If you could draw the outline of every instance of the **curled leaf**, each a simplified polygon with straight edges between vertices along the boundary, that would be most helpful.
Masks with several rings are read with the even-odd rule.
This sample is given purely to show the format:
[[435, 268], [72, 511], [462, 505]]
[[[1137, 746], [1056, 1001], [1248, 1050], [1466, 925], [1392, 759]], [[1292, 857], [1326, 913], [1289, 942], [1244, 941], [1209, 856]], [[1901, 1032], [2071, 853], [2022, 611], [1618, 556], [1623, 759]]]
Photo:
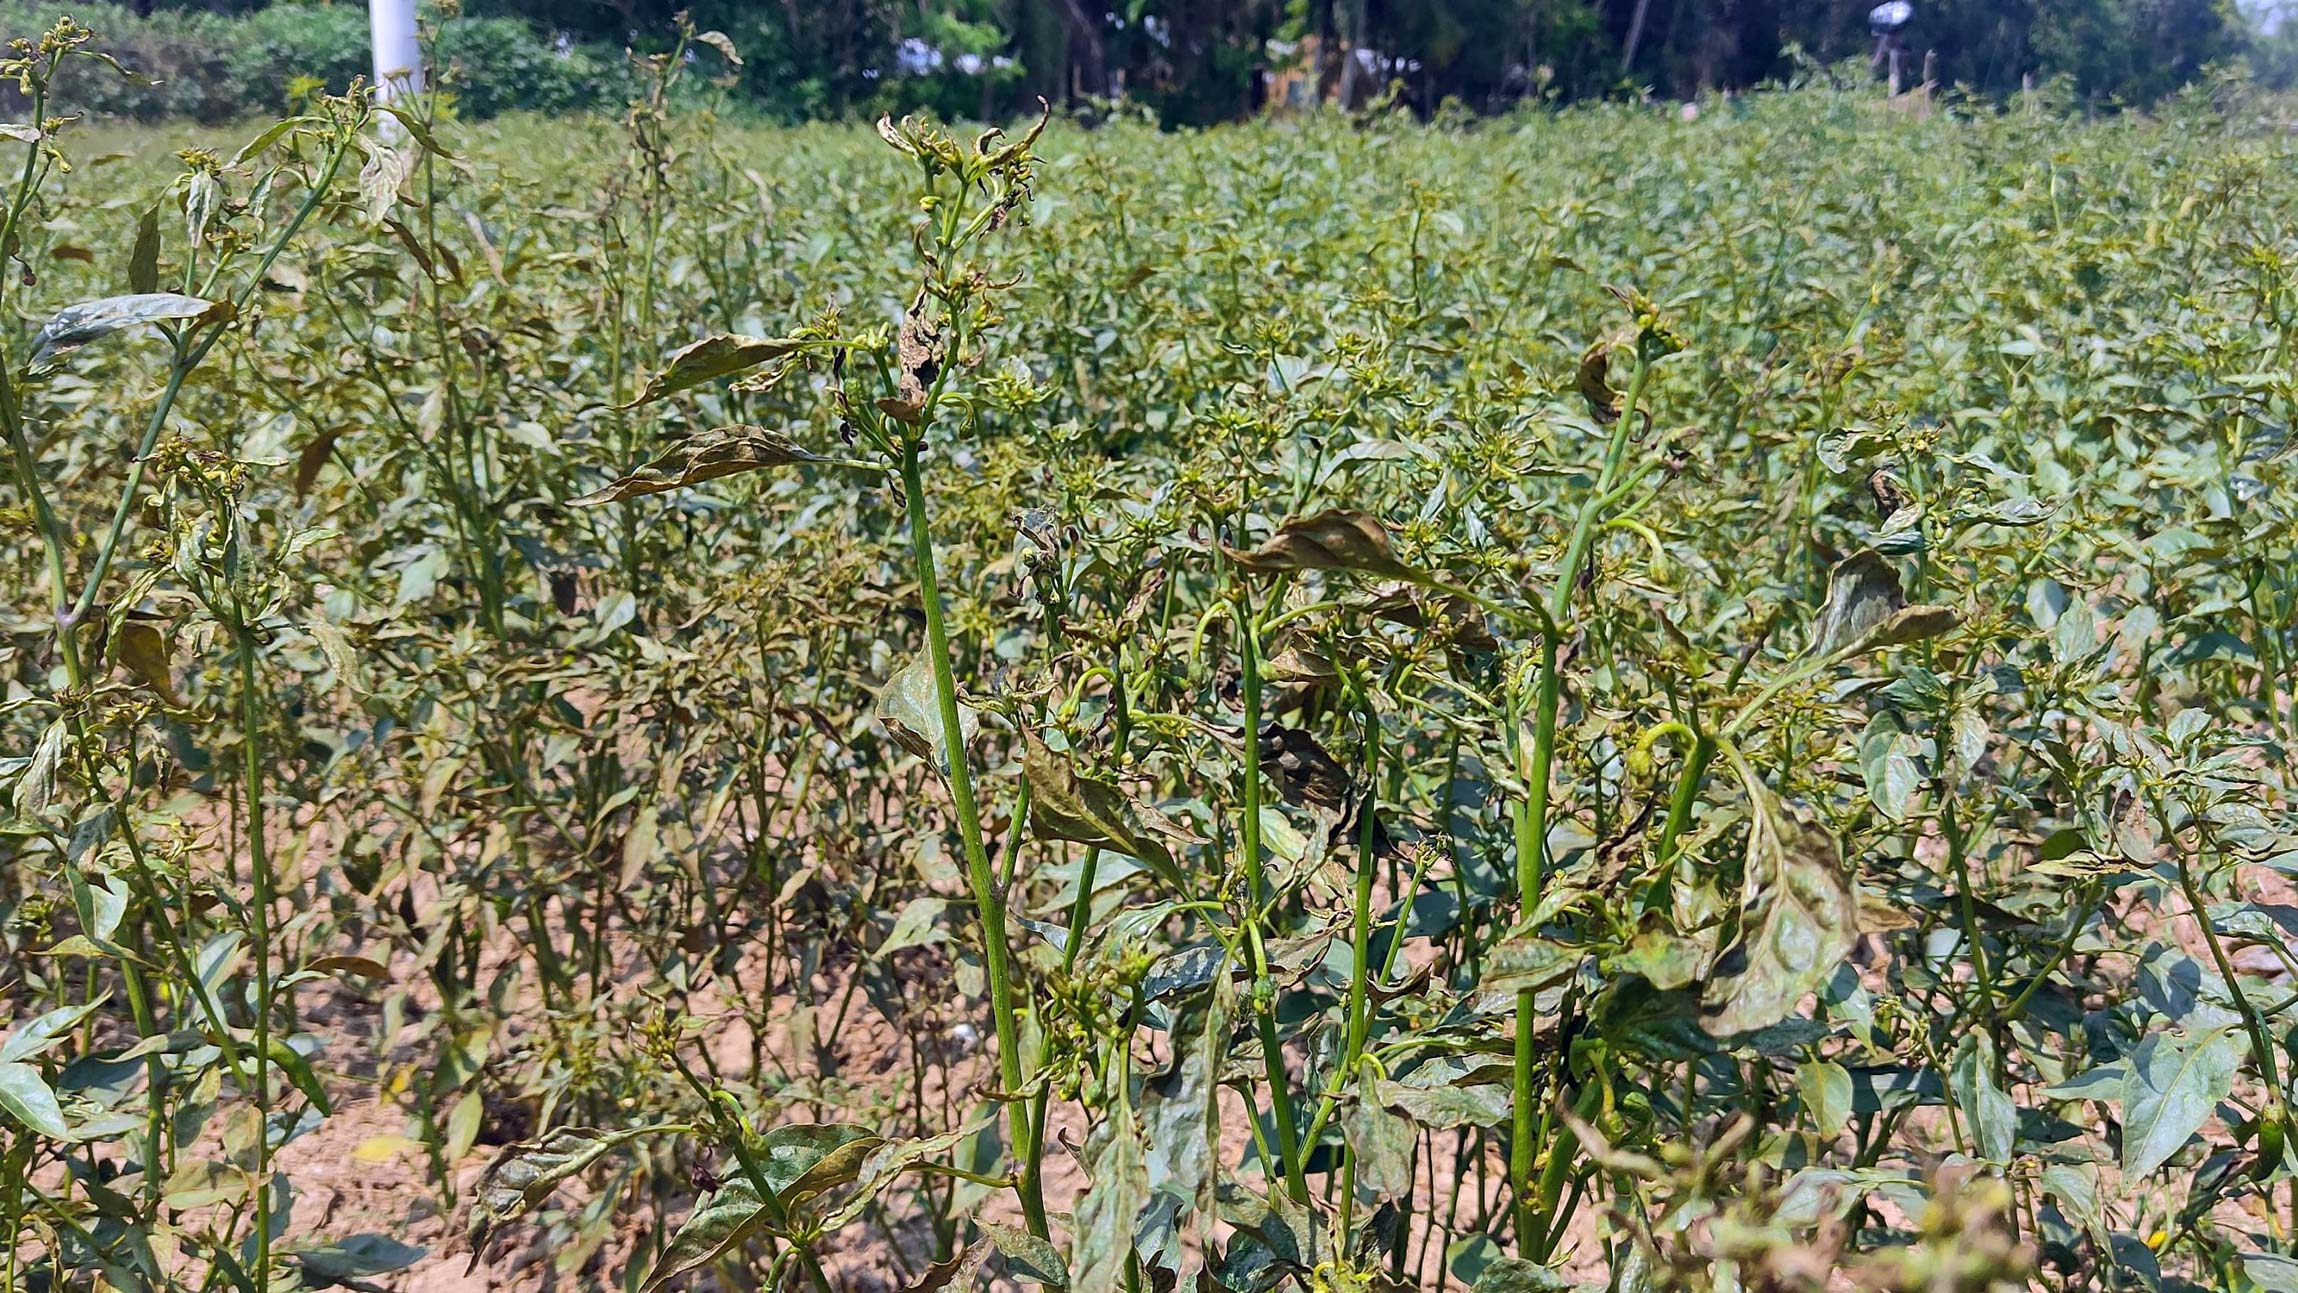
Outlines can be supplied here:
[[726, 61], [737, 68], [745, 64], [733, 41], [724, 32], [716, 30], [708, 30], [695, 34], [694, 39], [697, 43], [707, 45], [719, 52]]
[[[875, 715], [895, 741], [910, 752], [928, 760], [947, 777], [949, 770], [944, 729], [932, 668], [923, 656], [914, 658], [888, 681], [878, 696]], [[978, 732], [979, 712], [961, 702], [958, 706], [961, 748], [970, 747]]]
[[1958, 619], [1948, 607], [1932, 605], [1907, 606], [1897, 571], [1887, 559], [1873, 549], [1863, 549], [1836, 565], [1831, 575], [1828, 597], [1813, 628], [1808, 654], [1815, 657], [1847, 656], [1921, 640], [1949, 631]]
[[1821, 826], [1780, 804], [1767, 788], [1742, 773], [1752, 803], [1745, 866], [1747, 892], [1739, 941], [1723, 953], [1703, 992], [1701, 1025], [1711, 1036], [1724, 1037], [1765, 1028], [1789, 1017], [1804, 996], [1817, 990], [1849, 954], [1858, 934], [1858, 912], [1835, 837]]
[[1066, 841], [1108, 849], [1140, 860], [1166, 882], [1187, 893], [1188, 888], [1173, 857], [1165, 845], [1138, 824], [1154, 811], [1135, 804], [1115, 785], [1077, 774], [1069, 759], [1050, 750], [1034, 735], [1025, 735], [1024, 766], [1033, 796], [1027, 827], [1034, 838]]
[[1223, 551], [1240, 566], [1255, 573], [1272, 574], [1308, 569], [1352, 571], [1415, 581], [1420, 573], [1395, 558], [1389, 537], [1379, 520], [1367, 513], [1337, 508], [1306, 517], [1287, 519], [1269, 539], [1247, 552], [1224, 546]]
[[99, 299], [70, 306], [51, 317], [35, 336], [31, 364], [38, 368], [63, 353], [130, 326], [148, 323], [191, 321], [198, 324], [230, 317], [231, 304], [175, 293], [138, 293]]
[[546, 1201], [559, 1184], [581, 1172], [621, 1146], [660, 1129], [649, 1127], [612, 1131], [582, 1127], [560, 1127], [539, 1138], [510, 1145], [499, 1152], [485, 1168], [472, 1195], [467, 1231], [474, 1268], [487, 1239], [495, 1229], [528, 1213]]
[[675, 350], [668, 357], [663, 369], [651, 377], [638, 395], [619, 407], [628, 408], [648, 403], [719, 378], [726, 377], [800, 352], [806, 343], [793, 338], [763, 338], [738, 334], [714, 334]]
[[782, 435], [752, 426], [738, 425], [713, 429], [688, 439], [629, 474], [596, 491], [570, 500], [574, 506], [591, 506], [646, 496], [753, 470], [821, 460], [819, 456], [801, 448]]

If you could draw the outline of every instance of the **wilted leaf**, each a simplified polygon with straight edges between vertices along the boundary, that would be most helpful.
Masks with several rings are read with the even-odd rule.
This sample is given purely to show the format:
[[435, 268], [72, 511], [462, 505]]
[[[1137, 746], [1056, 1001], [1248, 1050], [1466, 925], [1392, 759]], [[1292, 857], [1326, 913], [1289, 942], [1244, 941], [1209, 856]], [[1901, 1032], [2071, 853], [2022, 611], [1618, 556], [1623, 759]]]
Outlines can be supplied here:
[[[923, 656], [914, 658], [891, 678], [878, 694], [875, 715], [897, 743], [913, 754], [927, 759], [947, 777], [949, 769], [942, 717], [932, 667]], [[960, 701], [958, 707], [961, 748], [970, 748], [978, 733], [979, 713]]]
[[1033, 734], [1025, 734], [1024, 765], [1032, 793], [1028, 827], [1033, 838], [1065, 841], [1104, 848], [1136, 858], [1180, 892], [1189, 892], [1186, 881], [1166, 846], [1135, 824], [1146, 811], [1133, 804], [1117, 786], [1077, 774], [1069, 759], [1050, 750]]
[[1575, 377], [1577, 389], [1587, 404], [1593, 417], [1601, 424], [1608, 426], [1617, 421], [1625, 399], [1609, 382], [1610, 357], [1612, 350], [1622, 345], [1625, 339], [1615, 336], [1600, 339], [1585, 350], [1577, 366]]
[[735, 334], [715, 334], [684, 346], [669, 355], [662, 370], [651, 377], [637, 396], [619, 407], [630, 408], [800, 352], [806, 343], [788, 338], [764, 338]]
[[1817, 990], [1849, 953], [1857, 937], [1857, 911], [1834, 835], [1783, 806], [1760, 783], [1749, 780], [1746, 787], [1753, 801], [1744, 873], [1748, 892], [1739, 942], [1723, 954], [1702, 995], [1702, 1026], [1713, 1036], [1724, 1037], [1768, 1027], [1788, 1017], [1804, 996]]
[[1957, 620], [1953, 610], [1938, 606], [1907, 606], [1897, 571], [1885, 557], [1871, 549], [1864, 549], [1838, 564], [1831, 575], [1828, 597], [1813, 627], [1809, 655], [1823, 657], [1853, 654], [1933, 637], [1953, 627]]
[[299, 452], [294, 480], [295, 492], [299, 498], [307, 494], [331, 455], [334, 447], [343, 432], [341, 427], [321, 432], [306, 443]]
[[643, 1288], [646, 1293], [651, 1293], [678, 1276], [708, 1266], [733, 1247], [759, 1233], [770, 1214], [749, 1180], [739, 1178], [731, 1180], [695, 1207], [664, 1248]]
[[384, 979], [389, 977], [388, 967], [381, 962], [369, 957], [357, 955], [327, 955], [315, 959], [305, 965], [307, 969], [327, 973]]
[[1369, 1102], [1361, 1098], [1350, 1101], [1341, 1119], [1343, 1135], [1356, 1160], [1357, 1185], [1384, 1199], [1410, 1198], [1414, 1183], [1414, 1154], [1416, 1133], [1414, 1125], [1377, 1101]]
[[1512, 1107], [1512, 1094], [1507, 1087], [1491, 1083], [1464, 1084], [1453, 1082], [1424, 1086], [1389, 1080], [1375, 1080], [1370, 1088], [1379, 1103], [1400, 1113], [1421, 1126], [1444, 1130], [1468, 1127], [1498, 1127], [1507, 1123]]
[[158, 259], [160, 250], [160, 238], [157, 206], [145, 209], [139, 218], [135, 240], [132, 246], [127, 268], [127, 278], [131, 293], [148, 294], [156, 292], [159, 279]]
[[748, 471], [821, 460], [820, 456], [805, 450], [779, 434], [750, 426], [719, 427], [688, 438], [653, 460], [599, 490], [568, 500], [574, 506], [590, 506], [652, 495]]
[[387, 1133], [366, 1138], [354, 1147], [351, 1155], [354, 1162], [369, 1165], [379, 1165], [392, 1162], [403, 1156], [419, 1152], [423, 1145], [414, 1138], [394, 1133]]
[[1414, 581], [1420, 574], [1394, 557], [1387, 532], [1376, 518], [1364, 512], [1337, 509], [1283, 522], [1274, 535], [1248, 552], [1224, 546], [1223, 551], [1240, 566], [1256, 573], [1270, 574], [1308, 569], [1352, 571]]
[[178, 294], [153, 292], [104, 298], [70, 306], [51, 317], [35, 336], [31, 364], [37, 369], [58, 355], [128, 327], [148, 323], [191, 321], [198, 324], [230, 317], [231, 304]]
[[487, 1239], [494, 1229], [524, 1215], [548, 1199], [557, 1186], [625, 1144], [660, 1130], [650, 1127], [612, 1131], [582, 1127], [560, 1127], [539, 1138], [510, 1145], [498, 1153], [482, 1173], [473, 1191], [467, 1232], [474, 1266]]
[[170, 706], [180, 707], [182, 703], [175, 692], [167, 636], [161, 627], [146, 620], [129, 619], [122, 622], [115, 634], [113, 646], [114, 656], [131, 677], [157, 695]]
[[953, 1286], [968, 1289], [974, 1288], [976, 1274], [994, 1249], [986, 1245], [961, 1243], [957, 1251], [944, 1261], [932, 1263], [917, 1281], [905, 1287], [902, 1293], [937, 1293]]
[[1093, 1182], [1077, 1205], [1072, 1267], [1079, 1289], [1121, 1289], [1133, 1249], [1133, 1235], [1143, 1210], [1148, 1206], [1150, 1191], [1141, 1138], [1131, 1108], [1120, 1101], [1088, 1143], [1086, 1169]]
[[273, 1064], [277, 1065], [317, 1111], [323, 1116], [333, 1112], [323, 1083], [312, 1068], [305, 1056], [286, 1040], [275, 1036], [271, 1040], [268, 1053]]
[[1020, 1283], [1036, 1283], [1065, 1288], [1069, 1285], [1068, 1273], [1060, 1255], [1049, 1243], [1023, 1230], [984, 1220], [977, 1223], [1000, 1255], [1004, 1256], [1007, 1275]]
[[18, 813], [25, 817], [36, 819], [46, 815], [55, 802], [67, 735], [67, 724], [59, 718], [46, 727], [16, 787], [15, 800]]

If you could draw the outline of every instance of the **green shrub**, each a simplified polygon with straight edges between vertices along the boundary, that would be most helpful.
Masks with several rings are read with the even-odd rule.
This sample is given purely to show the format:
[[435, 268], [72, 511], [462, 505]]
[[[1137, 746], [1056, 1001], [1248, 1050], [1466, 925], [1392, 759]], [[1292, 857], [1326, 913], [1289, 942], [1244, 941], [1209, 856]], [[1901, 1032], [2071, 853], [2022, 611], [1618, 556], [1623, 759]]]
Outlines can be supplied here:
[[[161, 10], [145, 16], [114, 4], [71, 5], [71, 13], [98, 34], [97, 45], [143, 79], [83, 74], [67, 84], [66, 110], [147, 120], [179, 116], [209, 121], [288, 108], [292, 83], [309, 77], [338, 92], [369, 70], [368, 16], [364, 7], [352, 4], [280, 4], [236, 18], [207, 13]], [[621, 92], [617, 63], [585, 48], [556, 51], [540, 31], [516, 18], [455, 18], [436, 27], [433, 45], [434, 75], [446, 74], [464, 116], [487, 117], [513, 108], [552, 112], [585, 106]], [[0, 0], [0, 36], [32, 35], [46, 29], [64, 8], [54, 3]], [[4, 93], [9, 109], [22, 109], [11, 88]]]
[[609, 61], [580, 46], [561, 52], [550, 47], [531, 26], [514, 18], [453, 19], [439, 29], [432, 56], [456, 93], [459, 110], [466, 116], [487, 117], [515, 109], [549, 112], [581, 108], [621, 95], [620, 59]]
[[365, 8], [349, 5], [282, 5], [257, 11], [231, 24], [228, 62], [234, 95], [250, 109], [275, 110], [287, 105], [289, 84], [301, 76], [319, 79], [335, 92], [370, 70], [369, 20]]

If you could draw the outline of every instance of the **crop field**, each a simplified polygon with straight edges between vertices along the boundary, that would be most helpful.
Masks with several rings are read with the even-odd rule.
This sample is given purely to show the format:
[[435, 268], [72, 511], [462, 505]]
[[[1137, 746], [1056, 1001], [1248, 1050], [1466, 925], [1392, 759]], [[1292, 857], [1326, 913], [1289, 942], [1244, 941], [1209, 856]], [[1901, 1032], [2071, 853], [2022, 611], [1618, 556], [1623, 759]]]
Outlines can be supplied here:
[[0, 131], [0, 431], [0, 1214], [0, 1290], [792, 1290], [1687, 1290], [2298, 1289], [2298, 822], [2298, 448], [2298, 139], [2238, 83], [2094, 121], [2043, 102], [1913, 105], [1816, 83], [1702, 107], [1592, 106], [1461, 123], [1339, 114], [1172, 134], [1127, 120], [763, 128], [697, 106], [667, 57], [627, 113], [463, 125], [433, 104], [314, 98], [307, 116], [232, 130], [42, 120], [73, 78], [117, 76], [65, 28], [11, 56], [29, 111]]

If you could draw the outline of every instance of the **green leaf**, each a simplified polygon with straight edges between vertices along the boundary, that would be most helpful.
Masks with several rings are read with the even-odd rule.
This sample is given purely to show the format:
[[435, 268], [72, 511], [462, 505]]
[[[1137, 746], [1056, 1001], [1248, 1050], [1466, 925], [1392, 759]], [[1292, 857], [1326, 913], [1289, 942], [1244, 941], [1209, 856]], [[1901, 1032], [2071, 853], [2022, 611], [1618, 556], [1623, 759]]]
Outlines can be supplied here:
[[2283, 1255], [2254, 1251], [2239, 1253], [2237, 1258], [2244, 1277], [2261, 1293], [2298, 1293], [2298, 1259]]
[[1747, 780], [1746, 788], [1753, 802], [1745, 863], [1747, 894], [1740, 941], [1722, 955], [1702, 994], [1702, 1027], [1718, 1038], [1762, 1029], [1787, 1018], [1804, 996], [1817, 990], [1849, 953], [1857, 937], [1857, 906], [1847, 881], [1836, 838], [1823, 828], [1786, 809], [1759, 781]]
[[17, 1027], [0, 1044], [0, 1064], [28, 1060], [50, 1049], [63, 1034], [106, 1003], [107, 997], [99, 996], [87, 1002], [53, 1009]]
[[807, 342], [786, 338], [765, 338], [736, 334], [714, 334], [671, 352], [662, 370], [651, 377], [637, 396], [619, 407], [630, 408], [797, 353], [805, 349]]
[[1554, 1293], [1571, 1287], [1571, 1283], [1556, 1271], [1518, 1257], [1500, 1256], [1484, 1266], [1471, 1288], [1470, 1293]]
[[1386, 530], [1374, 516], [1361, 512], [1335, 508], [1306, 517], [1287, 519], [1270, 538], [1248, 552], [1224, 546], [1223, 551], [1240, 566], [1255, 573], [1271, 574], [1308, 569], [1352, 571], [1397, 579], [1418, 580], [1421, 574], [1395, 557]]
[[36, 333], [31, 365], [38, 369], [58, 355], [128, 327], [148, 323], [188, 321], [202, 323], [230, 317], [231, 304], [174, 293], [149, 292], [105, 298], [76, 304], [57, 313]]
[[1831, 1138], [1841, 1133], [1853, 1115], [1855, 1094], [1851, 1075], [1841, 1064], [1830, 1060], [1817, 1060], [1800, 1065], [1797, 1076], [1798, 1087], [1806, 1111], [1813, 1121], [1815, 1129], [1823, 1138]]
[[2143, 1038], [2132, 1053], [2123, 1088], [2122, 1160], [2125, 1177], [2136, 1178], [2148, 1174], [2171, 1158], [2208, 1119], [2218, 1103], [2227, 1097], [2242, 1049], [2230, 1025], [2192, 1034], [2154, 1033]]
[[38, 1070], [29, 1064], [11, 1061], [0, 1063], [0, 1109], [21, 1125], [41, 1135], [60, 1140], [70, 1140], [71, 1133], [54, 1094]]
[[740, 473], [822, 459], [780, 435], [757, 427], [736, 425], [716, 428], [690, 437], [648, 463], [596, 491], [568, 500], [573, 506], [593, 506], [657, 494]]
[[[238, 151], [233, 157], [232, 166], [239, 167], [269, 149], [293, 130], [306, 123], [304, 118], [286, 118], [274, 123]], [[136, 290], [149, 290], [144, 287]]]
[[2009, 1093], [1995, 1082], [1996, 1052], [1992, 1040], [1981, 1031], [1965, 1032], [1949, 1064], [1948, 1085], [1978, 1158], [1991, 1163], [2007, 1166], [2012, 1158], [2016, 1129], [2016, 1107]]
[[452, 160], [455, 155], [438, 143], [425, 122], [416, 114], [397, 104], [382, 103], [376, 105], [378, 109], [394, 118], [423, 149], [439, 157]]
[[159, 279], [160, 232], [157, 206], [146, 209], [139, 218], [136, 235], [130, 254], [126, 275], [131, 292], [138, 294], [156, 293]]
[[383, 1235], [368, 1233], [325, 1242], [291, 1251], [288, 1255], [300, 1265], [305, 1279], [312, 1288], [339, 1285], [356, 1288], [368, 1286], [359, 1283], [364, 1277], [404, 1270], [428, 1254], [427, 1248], [402, 1242]]
[[898, 914], [886, 938], [870, 955], [875, 959], [881, 959], [895, 952], [942, 940], [947, 936], [936, 925], [948, 905], [948, 900], [932, 895], [922, 895], [909, 900]]

